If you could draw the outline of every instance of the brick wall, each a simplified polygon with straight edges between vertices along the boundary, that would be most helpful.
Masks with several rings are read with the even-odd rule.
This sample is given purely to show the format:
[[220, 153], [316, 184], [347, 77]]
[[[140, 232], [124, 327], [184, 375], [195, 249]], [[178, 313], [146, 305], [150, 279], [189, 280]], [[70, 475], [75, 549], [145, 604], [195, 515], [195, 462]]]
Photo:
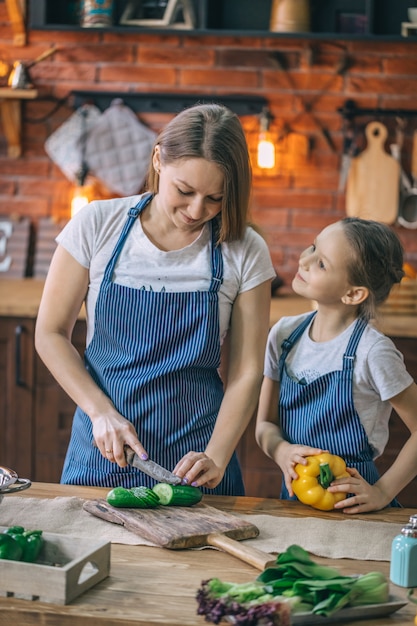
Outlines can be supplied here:
[[[417, 42], [312, 41], [297, 39], [204, 36], [198, 37], [172, 31], [162, 35], [125, 32], [121, 34], [97, 32], [34, 31], [29, 33], [28, 44], [22, 48], [13, 46], [12, 32], [4, 2], [0, 1], [0, 59], [11, 63], [17, 59], [28, 62], [53, 45], [60, 49], [56, 54], [30, 69], [30, 75], [40, 95], [37, 100], [23, 102], [23, 156], [17, 160], [7, 159], [5, 141], [0, 129], [0, 214], [11, 213], [30, 217], [35, 223], [40, 217], [51, 216], [61, 219], [68, 217], [71, 186], [59, 169], [53, 164], [44, 151], [44, 141], [73, 111], [68, 100], [56, 110], [56, 99], [64, 99], [73, 90], [180, 92], [214, 97], [218, 94], [252, 94], [266, 97], [274, 116], [273, 129], [279, 134], [285, 122], [292, 131], [308, 137], [310, 149], [306, 157], [293, 149], [289, 155], [284, 142], [279, 172], [273, 176], [255, 176], [253, 199], [253, 219], [263, 228], [277, 270], [290, 285], [300, 251], [309, 244], [321, 228], [344, 215], [344, 195], [338, 191], [339, 172], [343, 140], [342, 117], [336, 110], [349, 98], [353, 98], [359, 107], [417, 109]], [[396, 227], [407, 252], [407, 260], [417, 265], [417, 231]], [[303, 112], [301, 99], [314, 100], [313, 110], [322, 125], [328, 129], [337, 151], [332, 151], [313, 118]], [[417, 125], [417, 115], [407, 120], [403, 160], [404, 168], [409, 171], [411, 136]], [[140, 117], [157, 131], [166, 122], [166, 118], [145, 113]], [[252, 147], [257, 128], [256, 117], [242, 119]], [[338, 64], [347, 53], [352, 65], [344, 76], [337, 75]], [[390, 128], [389, 143], [395, 141], [395, 117], [380, 119]], [[372, 118], [359, 118], [358, 123], [361, 138], [364, 124]], [[287, 62], [290, 80], [276, 60]]]

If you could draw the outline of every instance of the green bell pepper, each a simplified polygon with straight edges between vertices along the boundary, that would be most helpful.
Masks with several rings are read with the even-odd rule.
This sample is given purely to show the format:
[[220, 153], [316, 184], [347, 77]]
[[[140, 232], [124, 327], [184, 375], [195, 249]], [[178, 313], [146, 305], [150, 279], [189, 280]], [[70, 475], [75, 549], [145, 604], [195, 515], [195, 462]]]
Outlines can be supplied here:
[[7, 534], [3, 533], [4, 534], [0, 534], [0, 559], [13, 560], [20, 560], [23, 554], [23, 549], [19, 542], [14, 539], [12, 535]]
[[[32, 563], [36, 561], [39, 555], [43, 543], [42, 530], [26, 530], [20, 526], [13, 526], [6, 529], [0, 536], [0, 542], [4, 536], [5, 537], [10, 538], [19, 548], [19, 550], [12, 550], [12, 545], [9, 540], [10, 539], [3, 540], [5, 555], [12, 554], [15, 556], [3, 556], [0, 550], [0, 558], [4, 558], [14, 560], [18, 560]], [[9, 549], [5, 549], [8, 544]]]

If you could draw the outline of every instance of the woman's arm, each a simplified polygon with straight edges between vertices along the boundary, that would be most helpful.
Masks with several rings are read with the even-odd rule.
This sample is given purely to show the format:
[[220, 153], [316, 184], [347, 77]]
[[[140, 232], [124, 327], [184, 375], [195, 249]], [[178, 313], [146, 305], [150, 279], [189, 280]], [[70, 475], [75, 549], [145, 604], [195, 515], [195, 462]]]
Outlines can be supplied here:
[[122, 468], [126, 463], [123, 447], [125, 443], [129, 445], [139, 454], [146, 452], [138, 441], [136, 433], [131, 424], [117, 412], [109, 397], [105, 395], [95, 383], [85, 368], [83, 360], [71, 342], [72, 332], [88, 289], [89, 277], [88, 269], [80, 265], [62, 246], [58, 245], [49, 269], [38, 313], [35, 332], [35, 347], [40, 357], [60, 385], [71, 398], [92, 419], [94, 439], [103, 456], [107, 456], [105, 450], [113, 450], [115, 459]]
[[219, 484], [232, 455], [256, 408], [262, 377], [264, 355], [269, 325], [271, 290], [269, 280], [260, 285], [239, 295], [234, 302], [229, 333], [229, 352], [227, 361], [226, 388], [213, 433], [204, 453], [190, 452], [177, 464], [174, 473], [187, 478], [189, 482], [213, 488]]

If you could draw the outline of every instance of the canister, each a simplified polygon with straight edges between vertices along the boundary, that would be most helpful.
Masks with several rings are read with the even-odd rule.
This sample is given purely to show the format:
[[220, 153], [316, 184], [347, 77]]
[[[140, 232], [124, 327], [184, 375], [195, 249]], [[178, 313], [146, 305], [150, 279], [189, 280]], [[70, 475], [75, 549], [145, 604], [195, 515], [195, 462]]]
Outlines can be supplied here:
[[82, 27], [88, 28], [103, 27], [108, 27], [112, 26], [113, 20], [113, 0], [83, 0], [81, 7], [81, 17], [80, 22]]
[[409, 523], [402, 528], [401, 533], [393, 539], [391, 551], [390, 578], [391, 582], [402, 587], [417, 587], [417, 516], [412, 516]]

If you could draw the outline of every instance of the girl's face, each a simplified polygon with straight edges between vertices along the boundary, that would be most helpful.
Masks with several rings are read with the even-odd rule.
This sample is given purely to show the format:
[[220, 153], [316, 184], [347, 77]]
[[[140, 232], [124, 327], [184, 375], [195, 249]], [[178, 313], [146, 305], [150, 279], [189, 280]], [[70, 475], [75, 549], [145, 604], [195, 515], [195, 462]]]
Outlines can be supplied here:
[[159, 172], [159, 187], [157, 197], [157, 204], [161, 212], [180, 230], [189, 232], [200, 231], [203, 225], [220, 213], [222, 207], [224, 183], [224, 176], [219, 166], [212, 162], [198, 158], [184, 159], [178, 162], [164, 165], [160, 164], [158, 150], [154, 156], [154, 166]]
[[327, 227], [319, 234], [314, 243], [301, 254], [299, 261], [299, 269], [292, 282], [292, 287], [296, 293], [319, 303], [328, 305], [341, 303], [341, 299], [349, 290], [351, 286], [348, 280], [348, 263], [352, 261], [352, 251], [344, 234], [343, 227], [339, 222]]

